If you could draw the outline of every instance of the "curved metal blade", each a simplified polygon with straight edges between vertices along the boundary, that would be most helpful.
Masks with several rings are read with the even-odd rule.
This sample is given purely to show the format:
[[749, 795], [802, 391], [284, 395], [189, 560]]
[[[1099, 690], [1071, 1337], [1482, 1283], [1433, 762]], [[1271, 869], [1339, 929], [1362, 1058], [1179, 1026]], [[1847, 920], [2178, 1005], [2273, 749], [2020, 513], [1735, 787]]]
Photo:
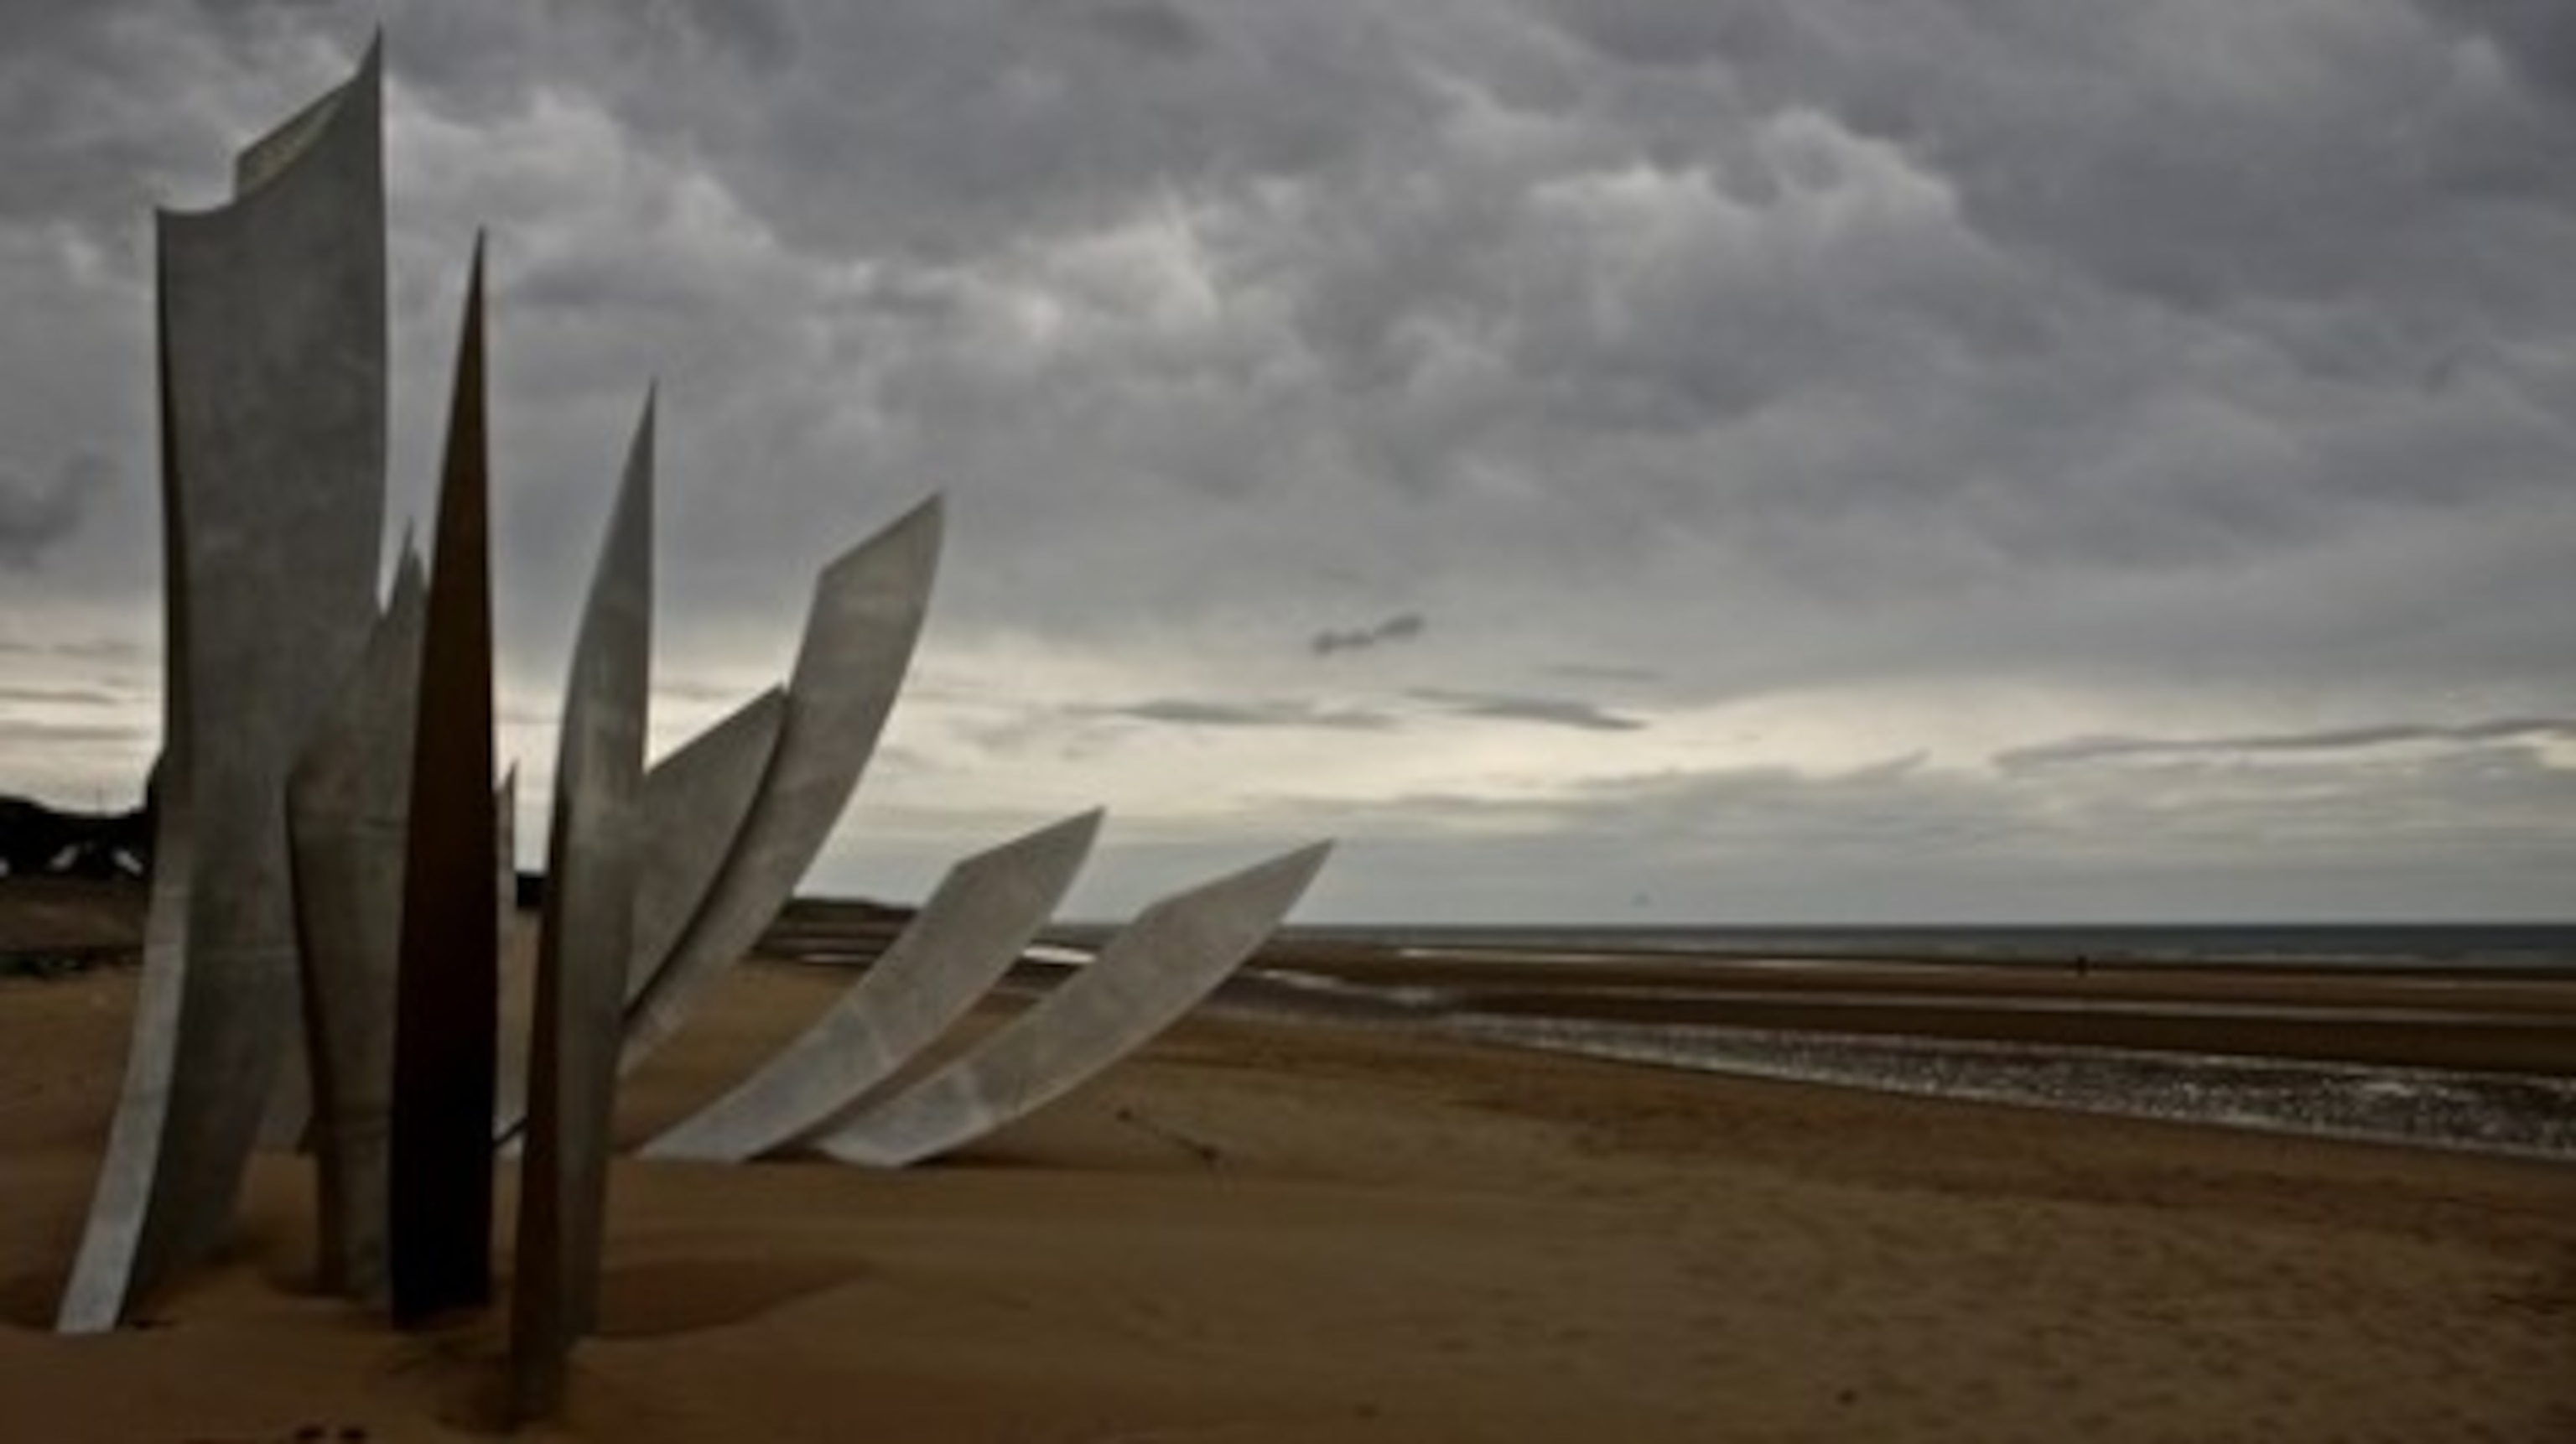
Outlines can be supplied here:
[[800, 652], [789, 684], [778, 743], [751, 810], [715, 883], [674, 950], [626, 1014], [621, 1070], [632, 1068], [687, 1022], [725, 970], [751, 949], [816, 858], [857, 785], [899, 689], [920, 632], [940, 547], [943, 507], [935, 496], [828, 567], [819, 579]]
[[842, 1161], [894, 1168], [955, 1148], [1059, 1097], [1140, 1046], [1184, 1014], [1269, 936], [1318, 872], [1331, 846], [1321, 842], [1153, 904], [1106, 944], [1094, 960], [965, 1054], [911, 1086], [873, 1105], [816, 1142], [817, 1150]]
[[777, 746], [786, 708], [785, 691], [773, 686], [655, 764], [646, 775], [643, 797], [645, 845], [631, 948], [626, 967], [623, 1004], [631, 1006], [659, 974], [694, 914], [700, 909], [741, 832]]
[[967, 1011], [1019, 956], [1060, 902], [1095, 840], [1103, 814], [1094, 809], [963, 861], [950, 870], [898, 938], [811, 1027], [728, 1093], [647, 1143], [643, 1156], [739, 1162], [807, 1133], [826, 1131], [837, 1116], [889, 1077]]
[[581, 620], [567, 681], [554, 789], [528, 1076], [529, 1128], [520, 1177], [509, 1343], [509, 1382], [514, 1418], [539, 1418], [559, 1407], [570, 1349], [594, 1322], [603, 1243], [619, 1027], [634, 916], [650, 654], [654, 407], [647, 397]]

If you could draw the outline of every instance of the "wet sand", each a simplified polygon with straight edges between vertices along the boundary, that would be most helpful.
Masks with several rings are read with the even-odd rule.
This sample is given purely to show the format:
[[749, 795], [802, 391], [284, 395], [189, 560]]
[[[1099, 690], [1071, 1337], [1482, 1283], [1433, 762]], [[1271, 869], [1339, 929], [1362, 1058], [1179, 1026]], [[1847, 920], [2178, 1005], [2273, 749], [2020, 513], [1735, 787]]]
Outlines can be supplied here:
[[[1204, 1014], [1090, 1088], [953, 1161], [895, 1176], [804, 1162], [725, 1168], [620, 1162], [615, 1173], [603, 1332], [577, 1355], [571, 1416], [539, 1438], [1011, 1440], [2576, 1439], [2576, 1167], [1736, 1080], [1482, 1047], [1409, 1028]], [[107, 1441], [476, 1438], [497, 1371], [498, 1320], [410, 1336], [306, 1290], [310, 1183], [293, 1159], [256, 1164], [236, 1249], [147, 1309], [152, 1326], [88, 1340], [45, 1333], [114, 1099], [132, 971], [0, 984], [0, 1405], [11, 1437]], [[845, 974], [769, 963], [728, 982], [717, 1011], [632, 1081], [623, 1114], [630, 1137], [677, 1116], [821, 1007]], [[1377, 959], [1400, 987], [1454, 984]]]
[[2490, 1071], [2576, 1074], [2576, 974], [2562, 972], [2369, 969], [2232, 964], [1986, 964], [1926, 959], [1762, 959], [1517, 952], [1499, 947], [1393, 951], [1333, 942], [1295, 942], [1265, 957], [1270, 966], [1371, 991], [1406, 990], [1433, 1011], [2172, 1050]]

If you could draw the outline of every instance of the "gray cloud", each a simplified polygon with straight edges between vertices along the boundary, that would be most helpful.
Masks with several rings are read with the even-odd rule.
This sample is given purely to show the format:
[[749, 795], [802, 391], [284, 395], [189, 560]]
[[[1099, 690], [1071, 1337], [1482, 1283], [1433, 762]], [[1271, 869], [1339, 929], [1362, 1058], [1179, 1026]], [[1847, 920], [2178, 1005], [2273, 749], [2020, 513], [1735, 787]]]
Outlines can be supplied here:
[[1543, 669], [1550, 674], [1593, 681], [1648, 683], [1662, 680], [1666, 674], [1658, 669], [1628, 665], [1582, 662], [1558, 662], [1547, 664]]
[[[2008, 244], [2038, 246], [2089, 273], [2176, 303], [2224, 308], [2251, 294], [2318, 299], [2369, 294], [2399, 268], [2445, 293], [2440, 304], [2472, 303], [2473, 289], [2419, 270], [2446, 236], [2502, 219], [2487, 206], [2535, 187], [2563, 206], [2571, 184], [2548, 157], [2565, 138], [2567, 117], [2534, 113], [2512, 83], [2451, 46], [2452, 35], [2408, 4], [2371, 3], [2329, 16], [2270, 6], [2239, 7], [2220, 17], [2168, 6], [2125, 7], [2115, 21], [2085, 7], [1943, 3], [1911, 8], [1892, 28], [1878, 8], [1857, 3], [1779, 5], [1712, 13], [1681, 0], [1570, 2], [1557, 8], [1568, 27], [1629, 64], [1697, 63], [1729, 74], [1752, 104], [1812, 103], [1941, 166], [1976, 226]], [[2539, 35], [2527, 5], [2474, 6], [2517, 53]]]
[[2576, 14], [2552, 0], [2424, 0], [2423, 9], [2493, 43], [2522, 79], [2560, 105], [2576, 107]]
[[[1221, 14], [1150, 4], [1034, 8], [1013, 0], [959, 0], [928, 10], [771, 2], [661, 10], [654, 25], [570, 13], [542, 51], [652, 144], [685, 144], [703, 156], [729, 189], [794, 245], [833, 252], [884, 247], [942, 256], [969, 253], [1028, 228], [1083, 224], [1158, 188], [1222, 184], [1249, 175], [1299, 172], [1360, 146], [1376, 125], [1419, 109], [1401, 57], [1363, 7], [1215, 7]], [[730, 102], [750, 87], [763, 97], [755, 107]]]
[[1580, 730], [1618, 732], [1641, 730], [1648, 724], [1640, 720], [1610, 712], [1581, 700], [1439, 689], [1416, 689], [1409, 694], [1460, 716], [1567, 727]]
[[1186, 12], [1171, 5], [1148, 0], [1133, 0], [1129, 3], [1103, 4], [1087, 14], [1088, 22], [1104, 34], [1142, 54], [1170, 60], [1187, 59], [1203, 53], [1209, 42], [1202, 26]]
[[158, 647], [123, 638], [88, 638], [54, 643], [44, 650], [56, 656], [104, 662], [136, 662], [154, 659], [158, 654]]
[[655, 698], [683, 703], [736, 705], [749, 701], [754, 693], [735, 685], [713, 682], [691, 677], [666, 675], [654, 678], [652, 689]]
[[1369, 626], [1344, 630], [1326, 630], [1316, 633], [1308, 642], [1309, 649], [1315, 656], [1328, 657], [1339, 652], [1369, 650], [1390, 642], [1414, 640], [1422, 635], [1427, 625], [1424, 617], [1415, 611], [1392, 616]]
[[79, 529], [100, 491], [115, 483], [115, 469], [102, 457], [84, 452], [63, 465], [50, 482], [38, 482], [11, 468], [0, 466], [0, 568], [30, 568]]
[[2564, 878], [2576, 855], [2562, 816], [2576, 801], [2576, 775], [2513, 751], [2386, 766], [2346, 758], [2321, 775], [2315, 762], [2177, 772], [2147, 795], [2126, 778], [2045, 790], [2026, 779], [1938, 769], [1904, 757], [1830, 774], [1753, 767], [1642, 774], [1539, 800], [1425, 792], [1342, 812], [1352, 864], [1326, 875], [1321, 903], [1347, 916], [1421, 917], [1420, 877], [1453, 877], [1442, 901], [1463, 918], [1622, 919], [1645, 893], [1663, 918], [1701, 922], [2131, 921], [2180, 917], [2217, 920], [2548, 918], [2564, 914]]
[[[677, 154], [791, 251], [774, 272], [690, 258], [644, 215], [608, 253], [549, 245], [525, 291], [624, 351], [724, 353], [696, 376], [699, 474], [727, 473], [745, 450], [829, 446], [873, 475], [939, 477], [979, 537], [1017, 554], [1009, 595], [962, 570], [963, 606], [991, 616], [1034, 601], [1061, 627], [1110, 627], [1169, 596], [1240, 587], [1250, 611], [1292, 584], [1221, 540], [1199, 497], [1256, 503], [1286, 545], [1373, 578], [1424, 563], [1544, 576], [1572, 566], [1620, 577], [1633, 652], [1667, 644], [1639, 623], [1673, 559], [1705, 547], [1704, 605], [1791, 598], [1776, 665], [1813, 675], [1984, 652], [2043, 655], [2050, 610], [2008, 607], [2001, 628], [1921, 600], [1969, 602], [2036, 568], [2059, 593], [2120, 595], [2102, 576], [2254, 575], [2422, 516], [2542, 508], [2569, 442], [2527, 338], [2567, 321], [2522, 215], [2561, 200], [2509, 185], [2517, 210], [2445, 202], [2494, 152], [2447, 136], [2512, 112], [2511, 99], [2464, 82], [2413, 173], [2306, 155], [2290, 139], [2360, 133], [2383, 107], [2368, 75], [2428, 73], [2438, 37], [2378, 12], [2343, 38], [2369, 63], [2303, 91], [2197, 115], [2198, 76], [2148, 18], [2114, 50], [2040, 10], [1977, 26], [1938, 5], [1891, 38], [1850, 8], [1629, 5], [1557, 11], [1592, 54], [1497, 18], [1381, 33], [1331, 7], [1285, 19], [1218, 5], [1190, 11], [1199, 48], [1145, 66], [1097, 43], [1100, 9], [1037, 25], [1001, 7], [950, 7], [936, 22], [755, 6], [756, 30], [795, 35], [785, 50], [697, 13], [657, 31], [575, 25], [532, 48], [651, 154]], [[1091, 236], [1162, 213], [1218, 305], [1197, 323], [1143, 323], [1147, 288], [1161, 259], [1142, 254], [1076, 279], [1047, 269]], [[775, 502], [674, 509], [713, 531], [677, 564], [709, 583], [748, 531], [824, 494], [824, 481], [788, 478]], [[2395, 277], [2461, 245], [2427, 227], [2492, 224], [2493, 277], [2539, 309]], [[2107, 118], [2042, 110], [2056, 90], [1986, 84], [1991, 75], [2076, 76], [2105, 110], [2181, 108], [2160, 160]], [[2356, 211], [2406, 223], [2327, 226], [2262, 176], [2331, 173], [2399, 188]], [[1116, 532], [1075, 525], [1102, 514], [1150, 515], [1193, 561], [1129, 568]], [[1037, 284], [1077, 303], [1061, 350], [1008, 324], [1008, 288]], [[2264, 246], [2176, 228], [2212, 203], [2269, 207]], [[820, 390], [763, 351], [821, 327], [843, 384]], [[876, 262], [865, 284], [833, 298], [798, 268], [824, 248]], [[2332, 599], [2354, 636], [2424, 631], [2359, 591]], [[2327, 297], [2298, 242], [2349, 250], [2370, 282]], [[1767, 668], [1755, 642], [1719, 637], [1698, 673]], [[2280, 626], [2252, 609], [2230, 630], [2277, 660]], [[1525, 495], [1513, 524], [1474, 509], [1493, 484]], [[1152, 104], [1180, 121], [1146, 139], [1132, 109]], [[1033, 87], [1012, 104], [985, 93], [1005, 73]], [[971, 56], [981, 81], [927, 92]], [[748, 109], [718, 99], [756, 81], [769, 103]], [[2245, 255], [2216, 290], [2208, 257]], [[2246, 65], [2296, 57], [2249, 46]]]
[[0, 704], [14, 703], [53, 706], [94, 707], [128, 707], [136, 700], [131, 694], [94, 688], [62, 687], [30, 687], [0, 684]]
[[1219, 702], [1184, 699], [1157, 699], [1126, 706], [1086, 709], [1092, 715], [1111, 716], [1179, 726], [1233, 728], [1286, 728], [1367, 731], [1385, 731], [1397, 725], [1392, 717], [1371, 710], [1323, 707], [1300, 701]]
[[69, 723], [26, 718], [0, 717], [0, 744], [38, 749], [98, 744], [138, 745], [157, 741], [157, 729], [143, 726], [77, 722]]
[[[0, 448], [39, 459], [95, 450], [129, 478], [152, 475], [148, 206], [218, 195], [230, 147], [335, 78], [384, 13], [391, 81], [395, 516], [423, 514], [466, 239], [491, 226], [500, 635], [509, 712], [542, 727], [623, 437], [648, 376], [664, 380], [660, 660], [678, 677], [782, 676], [814, 569], [930, 489], [950, 498], [950, 550], [926, 650], [1053, 656], [1162, 725], [1383, 728], [1370, 753], [1434, 746], [1424, 710], [1631, 733], [1646, 719], [1593, 701], [1487, 692], [1491, 678], [1651, 686], [1658, 747], [1696, 710], [1758, 697], [2017, 696], [2091, 720], [2166, 701], [2210, 738], [2293, 737], [2315, 716], [2568, 716], [2576, 616], [2576, 294], [2563, 281], [2576, 215], [2576, 50], [2547, 0], [2353, 0], [2349, 5], [1617, 0], [1421, 7], [1223, 0], [844, 6], [805, 0], [609, 8], [439, 3], [175, 6], [141, 26], [109, 7], [14, 6], [0, 63], [0, 356]], [[156, 522], [147, 486], [102, 492], [33, 565], [0, 556], [0, 642], [151, 631]], [[1441, 616], [1440, 646], [1405, 649], [1410, 702], [1343, 706], [1280, 692], [1279, 637], [1349, 640], [1403, 614]], [[915, 707], [924, 768], [966, 753], [1080, 770], [1118, 754], [1116, 716], [993, 714]], [[2359, 746], [2153, 756], [2159, 768], [2291, 764], [2358, 797], [2385, 785]], [[2003, 780], [2030, 795], [2092, 788], [2087, 768], [2024, 760]], [[0, 493], [31, 536], [56, 526], [51, 490], [16, 480]], [[1849, 820], [1842, 794], [1783, 784], [1781, 808]], [[1958, 755], [2027, 753], [2033, 726], [2002, 726]]]
[[2139, 758], [2149, 759], [2218, 754], [2300, 753], [2328, 754], [2423, 742], [2470, 744], [2527, 740], [2576, 739], [2576, 718], [2515, 717], [2452, 725], [2392, 724], [2303, 732], [2172, 739], [2113, 736], [2087, 736], [2009, 750], [1995, 755], [1995, 765], [2010, 771]]

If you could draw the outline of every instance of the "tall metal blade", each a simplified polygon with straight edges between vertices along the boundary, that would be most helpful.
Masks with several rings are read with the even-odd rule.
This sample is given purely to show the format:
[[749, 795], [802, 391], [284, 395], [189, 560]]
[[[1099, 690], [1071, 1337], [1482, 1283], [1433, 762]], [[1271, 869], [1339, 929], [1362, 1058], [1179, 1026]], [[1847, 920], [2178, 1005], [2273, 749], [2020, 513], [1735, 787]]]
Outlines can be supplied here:
[[545, 1417], [560, 1405], [570, 1350], [595, 1319], [603, 1236], [618, 1045], [634, 914], [650, 647], [653, 454], [653, 407], [649, 398], [637, 429], [573, 653], [559, 743], [529, 1076], [529, 1127], [520, 1180], [509, 1349], [512, 1413], [521, 1420]]
[[372, 49], [352, 79], [289, 125], [295, 136], [263, 148], [269, 162], [229, 205], [204, 213], [159, 216], [158, 295], [167, 652], [161, 816], [142, 993], [116, 1120], [58, 1326], [71, 1333], [111, 1328], [138, 1296], [222, 1241], [274, 1077], [296, 1050], [298, 1000], [283, 793], [285, 775], [318, 709], [357, 661], [373, 623], [383, 506], [385, 334], [384, 229], [378, 57]]

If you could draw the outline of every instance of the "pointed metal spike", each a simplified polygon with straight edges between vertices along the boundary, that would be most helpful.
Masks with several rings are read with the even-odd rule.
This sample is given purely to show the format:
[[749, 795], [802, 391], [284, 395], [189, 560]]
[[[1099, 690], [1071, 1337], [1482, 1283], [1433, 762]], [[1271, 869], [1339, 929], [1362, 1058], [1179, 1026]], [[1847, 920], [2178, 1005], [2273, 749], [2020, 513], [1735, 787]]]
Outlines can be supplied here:
[[412, 766], [398, 985], [394, 1104], [389, 1156], [388, 1271], [392, 1315], [399, 1324], [422, 1323], [450, 1310], [480, 1306], [491, 1299], [492, 1156], [489, 1133], [495, 1087], [499, 940], [492, 901], [498, 867], [494, 793], [488, 473], [484, 394], [482, 242], [479, 235], [467, 283], [432, 556]]

